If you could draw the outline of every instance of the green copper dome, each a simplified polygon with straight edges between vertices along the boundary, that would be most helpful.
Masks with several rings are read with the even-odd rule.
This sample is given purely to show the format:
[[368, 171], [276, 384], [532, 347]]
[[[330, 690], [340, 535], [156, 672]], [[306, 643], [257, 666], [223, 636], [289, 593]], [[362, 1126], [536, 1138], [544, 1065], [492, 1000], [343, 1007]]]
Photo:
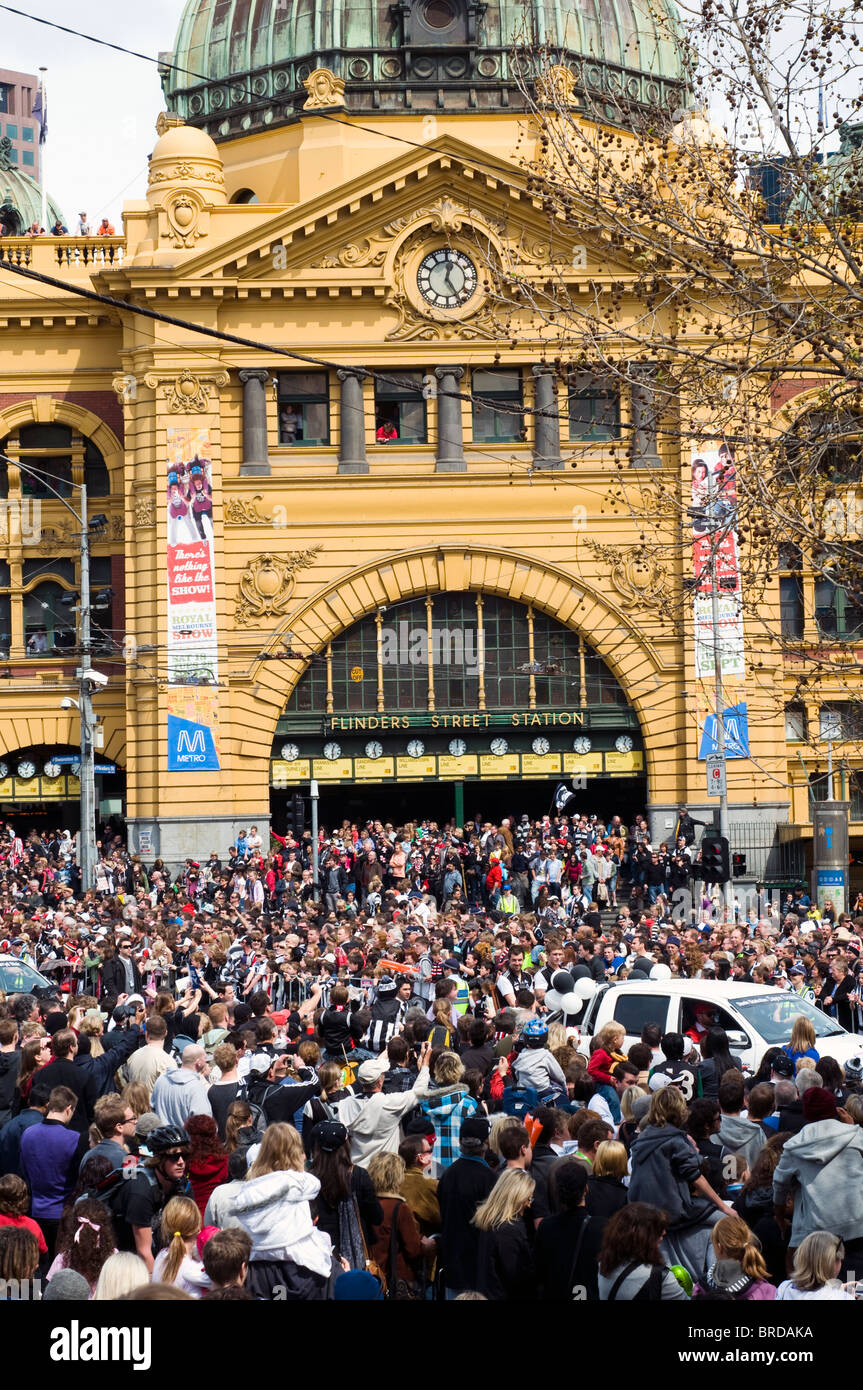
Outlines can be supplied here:
[[[33, 223], [41, 224], [42, 212], [42, 191], [40, 185], [31, 177], [21, 170], [11, 157], [12, 150], [11, 141], [4, 137], [0, 142], [0, 222], [9, 229], [10, 235], [24, 235]], [[65, 224], [65, 220], [56, 203], [49, 197], [47, 205], [48, 231], [59, 221]]]
[[497, 111], [521, 105], [513, 59], [513, 46], [548, 49], [575, 72], [577, 89], [594, 104], [625, 105], [672, 109], [682, 104], [687, 84], [674, 0], [395, 0], [187, 0], [173, 53], [163, 55], [163, 83], [169, 107], [219, 140], [292, 119], [307, 97], [302, 83], [316, 67], [327, 67], [346, 81], [345, 101], [349, 111]]

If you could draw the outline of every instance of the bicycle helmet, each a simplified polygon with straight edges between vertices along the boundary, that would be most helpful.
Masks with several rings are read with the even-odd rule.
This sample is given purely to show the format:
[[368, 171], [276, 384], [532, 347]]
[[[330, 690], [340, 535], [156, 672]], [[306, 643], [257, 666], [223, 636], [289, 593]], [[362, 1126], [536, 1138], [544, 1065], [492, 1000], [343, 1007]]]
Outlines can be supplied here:
[[542, 1040], [547, 1037], [548, 1031], [548, 1027], [546, 1022], [543, 1018], [533, 1017], [526, 1022], [522, 1030], [522, 1036], [526, 1039]]
[[847, 1060], [844, 1067], [845, 1078], [848, 1083], [859, 1083], [863, 1082], [863, 1057], [859, 1056], [854, 1056]]
[[190, 1139], [184, 1128], [173, 1125], [166, 1125], [151, 1131], [147, 1137], [147, 1149], [155, 1158], [172, 1149], [180, 1148], [188, 1150], [190, 1146]]

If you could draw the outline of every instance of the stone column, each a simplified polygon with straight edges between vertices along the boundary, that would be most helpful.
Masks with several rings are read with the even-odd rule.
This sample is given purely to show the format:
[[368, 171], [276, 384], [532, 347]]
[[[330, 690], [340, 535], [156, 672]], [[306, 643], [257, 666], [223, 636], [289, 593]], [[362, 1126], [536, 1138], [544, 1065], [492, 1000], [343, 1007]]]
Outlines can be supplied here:
[[631, 388], [630, 394], [632, 427], [631, 461], [634, 466], [657, 466], [660, 462], [658, 443], [658, 420], [660, 408], [658, 404], [654, 381], [654, 368], [650, 366], [630, 368]]
[[534, 444], [533, 464], [535, 468], [549, 470], [563, 468], [563, 462], [560, 450], [560, 424], [555, 369], [549, 364], [542, 363], [533, 366], [532, 371], [535, 381]]
[[366, 438], [363, 387], [365, 372], [352, 369], [341, 369], [336, 373], [341, 384], [340, 403], [340, 445], [338, 470], [340, 474], [357, 474], [369, 472], [366, 448]]
[[240, 471], [240, 476], [269, 476], [271, 471], [269, 458], [266, 391], [269, 374], [265, 369], [241, 369], [238, 376], [243, 385], [243, 459]]
[[438, 438], [436, 460], [436, 472], [466, 472], [463, 442], [462, 402], [458, 395], [460, 382], [464, 375], [465, 368], [447, 366], [435, 368], [435, 375], [439, 383], [437, 401]]

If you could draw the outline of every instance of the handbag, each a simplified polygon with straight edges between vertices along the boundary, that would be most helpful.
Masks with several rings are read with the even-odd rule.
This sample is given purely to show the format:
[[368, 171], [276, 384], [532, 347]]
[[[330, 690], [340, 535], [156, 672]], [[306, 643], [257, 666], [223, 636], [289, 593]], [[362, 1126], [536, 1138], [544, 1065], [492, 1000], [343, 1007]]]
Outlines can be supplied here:
[[370, 1258], [356, 1198], [352, 1197], [352, 1207], [358, 1229], [365, 1270], [380, 1281], [382, 1288], [382, 1297], [387, 1298], [387, 1278], [377, 1261]]

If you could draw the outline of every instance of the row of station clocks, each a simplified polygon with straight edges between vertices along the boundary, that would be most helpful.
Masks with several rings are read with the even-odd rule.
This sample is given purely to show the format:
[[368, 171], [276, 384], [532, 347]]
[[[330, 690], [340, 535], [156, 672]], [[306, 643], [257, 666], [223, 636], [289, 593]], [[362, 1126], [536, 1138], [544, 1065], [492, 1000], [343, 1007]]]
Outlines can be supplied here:
[[[497, 737], [491, 740], [489, 747], [494, 756], [505, 756], [509, 751], [509, 743], [505, 738]], [[285, 743], [281, 749], [281, 758], [289, 763], [300, 758], [300, 749], [295, 743]], [[448, 744], [448, 753], [455, 758], [464, 756], [469, 749], [463, 739], [455, 738]], [[384, 756], [384, 747], [379, 741], [370, 741], [365, 746], [365, 756], [373, 761]], [[420, 758], [426, 753], [426, 747], [422, 740], [414, 739], [407, 743], [406, 753], [413, 758]], [[541, 736], [534, 739], [531, 746], [535, 755], [542, 756], [552, 751], [549, 740]], [[342, 747], [335, 741], [329, 741], [323, 748], [324, 757], [332, 761], [342, 757]], [[588, 736], [580, 736], [573, 741], [573, 751], [583, 755], [591, 752], [592, 744]], [[628, 735], [619, 735], [615, 742], [615, 749], [622, 754], [633, 750], [633, 739]]]

